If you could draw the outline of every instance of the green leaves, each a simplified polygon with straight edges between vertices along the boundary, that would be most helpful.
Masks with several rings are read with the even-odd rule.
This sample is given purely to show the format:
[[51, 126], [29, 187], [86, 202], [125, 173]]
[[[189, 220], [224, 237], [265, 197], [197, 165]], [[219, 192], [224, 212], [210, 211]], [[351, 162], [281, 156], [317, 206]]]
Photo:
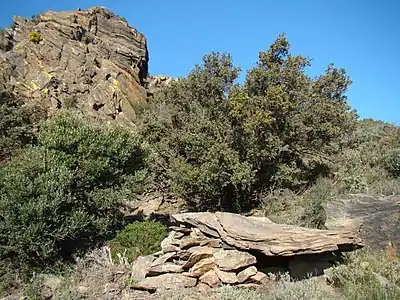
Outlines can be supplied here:
[[139, 256], [150, 255], [162, 249], [160, 245], [162, 241], [168, 234], [167, 227], [157, 222], [151, 220], [147, 220], [143, 222], [135, 222], [126, 226], [110, 243], [111, 253], [113, 260], [117, 263], [118, 253], [121, 257], [125, 256], [130, 264], [134, 260]]
[[192, 209], [231, 210], [245, 210], [257, 204], [257, 194], [262, 190], [274, 187], [301, 189], [329, 171], [329, 157], [340, 150], [346, 138], [355, 128], [356, 116], [346, 103], [345, 93], [351, 81], [343, 69], [337, 69], [330, 65], [325, 74], [313, 80], [305, 72], [305, 68], [310, 65], [311, 60], [303, 56], [295, 56], [290, 53], [290, 45], [285, 36], [281, 34], [266, 52], [260, 52], [257, 66], [248, 71], [245, 82], [242, 86], [234, 84], [240, 70], [234, 67], [230, 55], [213, 53], [204, 57], [202, 65], [198, 65], [188, 76], [173, 83], [158, 93], [153, 101], [140, 117], [139, 128], [145, 139], [153, 146], [158, 161], [152, 165], [160, 180], [168, 181], [176, 193], [185, 198]]
[[15, 157], [0, 170], [0, 238], [2, 242], [0, 249], [0, 259], [11, 258], [16, 266], [27, 266], [41, 268], [48, 266], [60, 259], [66, 259], [87, 246], [91, 246], [122, 220], [120, 210], [122, 200], [141, 190], [146, 181], [145, 162], [145, 151], [135, 134], [124, 126], [116, 126], [88, 120], [72, 112], [64, 112], [45, 122], [40, 131], [38, 146], [27, 149]]

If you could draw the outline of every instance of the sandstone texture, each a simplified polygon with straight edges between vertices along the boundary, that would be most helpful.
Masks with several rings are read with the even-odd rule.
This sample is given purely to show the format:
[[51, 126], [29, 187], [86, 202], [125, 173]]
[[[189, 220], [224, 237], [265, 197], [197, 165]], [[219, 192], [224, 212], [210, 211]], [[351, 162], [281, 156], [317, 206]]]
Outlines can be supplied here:
[[[124, 20], [104, 8], [96, 7], [85, 10], [55, 12], [49, 11], [32, 19], [15, 17], [12, 28], [3, 30], [0, 36], [0, 87], [7, 88], [26, 101], [39, 102], [50, 110], [49, 112], [65, 107], [76, 107], [87, 115], [111, 119], [125, 119], [134, 120], [135, 116], [134, 104], [145, 101], [147, 96], [148, 56], [147, 44], [144, 35], [133, 28]], [[164, 81], [160, 79], [151, 81], [152, 91]]]
[[203, 212], [205, 213], [190, 213], [174, 215], [172, 217], [176, 222], [197, 228], [202, 232], [215, 238], [219, 238], [225, 243], [238, 249], [260, 252], [267, 256], [288, 256], [310, 254], [315, 254], [332, 251], [357, 249], [363, 246], [363, 242], [354, 232], [347, 230], [322, 230], [298, 227], [289, 225], [277, 224], [266, 218], [260, 217], [246, 217], [241, 215], [221, 212], [213, 213]]

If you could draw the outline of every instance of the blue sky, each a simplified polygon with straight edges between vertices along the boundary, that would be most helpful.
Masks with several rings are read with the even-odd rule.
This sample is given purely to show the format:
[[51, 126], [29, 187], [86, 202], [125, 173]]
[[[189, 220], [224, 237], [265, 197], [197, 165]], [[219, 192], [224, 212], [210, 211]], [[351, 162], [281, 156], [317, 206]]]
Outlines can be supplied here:
[[348, 93], [349, 103], [356, 108], [361, 118], [373, 118], [400, 124], [400, 33], [400, 1], [394, 0], [379, 1], [375, 0], [292, 0], [280, 1], [258, 0], [239, 1], [233, 0], [203, 0], [199, 1], [181, 0], [139, 0], [67, 0], [14, 0], [10, 1], [2, 0], [0, 15], [0, 27], [7, 27], [11, 24], [12, 16], [17, 15], [29, 17], [42, 11], [86, 8], [94, 5], [105, 6], [126, 19], [147, 37], [150, 54], [150, 73], [174, 76], [184, 76], [195, 64], [200, 62], [203, 55], [212, 51], [227, 52], [231, 53], [235, 64], [245, 70], [254, 66], [260, 50], [266, 49], [280, 33], [285, 32], [291, 42], [293, 52], [311, 57], [314, 65], [307, 71], [313, 76], [322, 73], [327, 65], [332, 62], [337, 66], [346, 68], [354, 83]]

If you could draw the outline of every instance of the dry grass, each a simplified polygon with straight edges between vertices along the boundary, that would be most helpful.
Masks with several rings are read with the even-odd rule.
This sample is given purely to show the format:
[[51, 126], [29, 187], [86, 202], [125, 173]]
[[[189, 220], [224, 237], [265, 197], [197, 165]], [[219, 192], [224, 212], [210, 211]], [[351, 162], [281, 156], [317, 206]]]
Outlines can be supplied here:
[[349, 254], [345, 264], [335, 267], [330, 274], [330, 279], [335, 286], [341, 289], [346, 299], [351, 300], [360, 300], [364, 299], [377, 300], [400, 300], [400, 259], [391, 248], [387, 251], [383, 251], [378, 253], [366, 250], [362, 250]]

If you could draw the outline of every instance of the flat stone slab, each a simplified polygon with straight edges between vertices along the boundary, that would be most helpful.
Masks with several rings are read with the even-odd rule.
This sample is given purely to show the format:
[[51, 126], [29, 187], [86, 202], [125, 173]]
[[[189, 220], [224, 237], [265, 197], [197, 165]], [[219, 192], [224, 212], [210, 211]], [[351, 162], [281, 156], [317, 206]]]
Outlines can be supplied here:
[[152, 292], [156, 291], [158, 289], [174, 289], [194, 287], [197, 283], [197, 279], [185, 276], [181, 274], [162, 274], [162, 275], [151, 277], [146, 278], [142, 281], [134, 285], [133, 288], [139, 290], [144, 290]]
[[213, 213], [207, 212], [200, 213], [191, 213], [177, 214], [172, 216], [173, 221], [178, 224], [197, 228], [206, 235], [223, 240], [223, 242], [240, 250], [261, 252], [267, 256], [290, 256], [308, 254], [312, 254], [335, 251], [348, 251], [357, 249], [363, 247], [364, 243], [353, 230], [325, 230], [313, 229], [289, 225], [277, 224], [264, 217], [248, 217], [236, 214], [220, 212]]

